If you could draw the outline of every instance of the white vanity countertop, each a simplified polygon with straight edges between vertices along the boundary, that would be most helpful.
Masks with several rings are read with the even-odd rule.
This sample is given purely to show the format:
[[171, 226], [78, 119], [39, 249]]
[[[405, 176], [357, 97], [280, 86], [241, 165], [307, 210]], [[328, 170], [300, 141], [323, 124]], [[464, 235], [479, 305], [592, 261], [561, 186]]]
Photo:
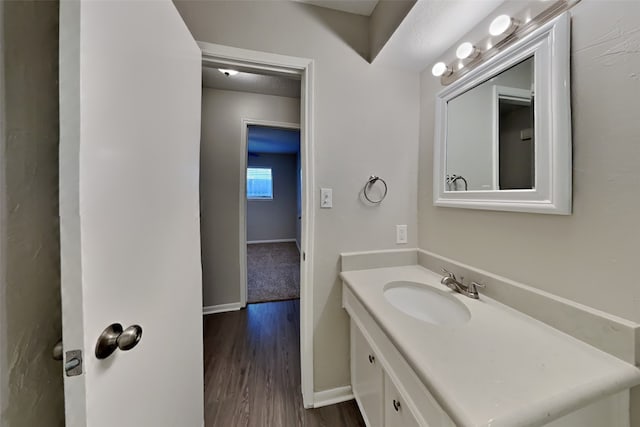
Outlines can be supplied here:
[[551, 327], [482, 295], [481, 288], [479, 301], [449, 291], [470, 310], [471, 318], [467, 323], [456, 326], [433, 325], [405, 314], [388, 303], [383, 294], [384, 286], [391, 281], [414, 281], [443, 290], [448, 289], [439, 283], [442, 276], [420, 266], [404, 266], [343, 272], [341, 276], [346, 285], [362, 303], [452, 419], [460, 426], [512, 427], [541, 425], [604, 397], [640, 384], [640, 370], [635, 367]]

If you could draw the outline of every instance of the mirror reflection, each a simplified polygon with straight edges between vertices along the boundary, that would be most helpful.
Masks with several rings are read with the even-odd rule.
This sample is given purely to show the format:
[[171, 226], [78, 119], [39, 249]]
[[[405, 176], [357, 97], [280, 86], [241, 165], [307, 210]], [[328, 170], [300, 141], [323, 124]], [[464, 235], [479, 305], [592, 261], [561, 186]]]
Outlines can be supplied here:
[[534, 189], [535, 185], [534, 87], [534, 58], [530, 57], [489, 80], [448, 101], [447, 106], [446, 151], [446, 191], [481, 191]]

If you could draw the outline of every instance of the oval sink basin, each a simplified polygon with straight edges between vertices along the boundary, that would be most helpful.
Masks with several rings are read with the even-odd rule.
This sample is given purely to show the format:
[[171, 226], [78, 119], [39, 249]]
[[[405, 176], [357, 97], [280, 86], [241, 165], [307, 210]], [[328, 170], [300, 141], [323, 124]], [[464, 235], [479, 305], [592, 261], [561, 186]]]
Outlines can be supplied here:
[[408, 315], [420, 320], [437, 325], [458, 325], [466, 323], [470, 319], [471, 314], [465, 305], [449, 294], [437, 290], [420, 283], [404, 281], [389, 282], [385, 287], [383, 293], [387, 301], [396, 308]]

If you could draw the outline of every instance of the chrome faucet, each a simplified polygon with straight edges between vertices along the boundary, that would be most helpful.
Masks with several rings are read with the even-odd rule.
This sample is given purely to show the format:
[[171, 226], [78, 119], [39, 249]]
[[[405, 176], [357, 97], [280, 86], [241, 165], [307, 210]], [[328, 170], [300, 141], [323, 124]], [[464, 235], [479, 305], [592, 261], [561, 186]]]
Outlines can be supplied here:
[[463, 284], [463, 276], [459, 282], [453, 273], [445, 269], [445, 268], [441, 268], [445, 276], [441, 280], [441, 284], [445, 285], [456, 292], [460, 293], [470, 298], [475, 299], [479, 299], [479, 294], [477, 288], [484, 288], [485, 285], [478, 283], [474, 281], [467, 285]]

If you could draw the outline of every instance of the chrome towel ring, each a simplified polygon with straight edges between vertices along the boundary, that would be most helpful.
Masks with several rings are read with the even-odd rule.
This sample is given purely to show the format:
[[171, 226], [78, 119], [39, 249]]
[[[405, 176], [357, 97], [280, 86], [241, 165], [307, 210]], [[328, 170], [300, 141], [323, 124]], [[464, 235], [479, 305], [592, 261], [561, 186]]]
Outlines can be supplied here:
[[[381, 178], [372, 174], [367, 181], [365, 185], [363, 190], [363, 194], [367, 201], [373, 204], [378, 204], [382, 202], [385, 198], [387, 194], [388, 188], [386, 182]], [[378, 180], [384, 185], [384, 191], [381, 197], [377, 200], [370, 198], [368, 192], [371, 188]]]

